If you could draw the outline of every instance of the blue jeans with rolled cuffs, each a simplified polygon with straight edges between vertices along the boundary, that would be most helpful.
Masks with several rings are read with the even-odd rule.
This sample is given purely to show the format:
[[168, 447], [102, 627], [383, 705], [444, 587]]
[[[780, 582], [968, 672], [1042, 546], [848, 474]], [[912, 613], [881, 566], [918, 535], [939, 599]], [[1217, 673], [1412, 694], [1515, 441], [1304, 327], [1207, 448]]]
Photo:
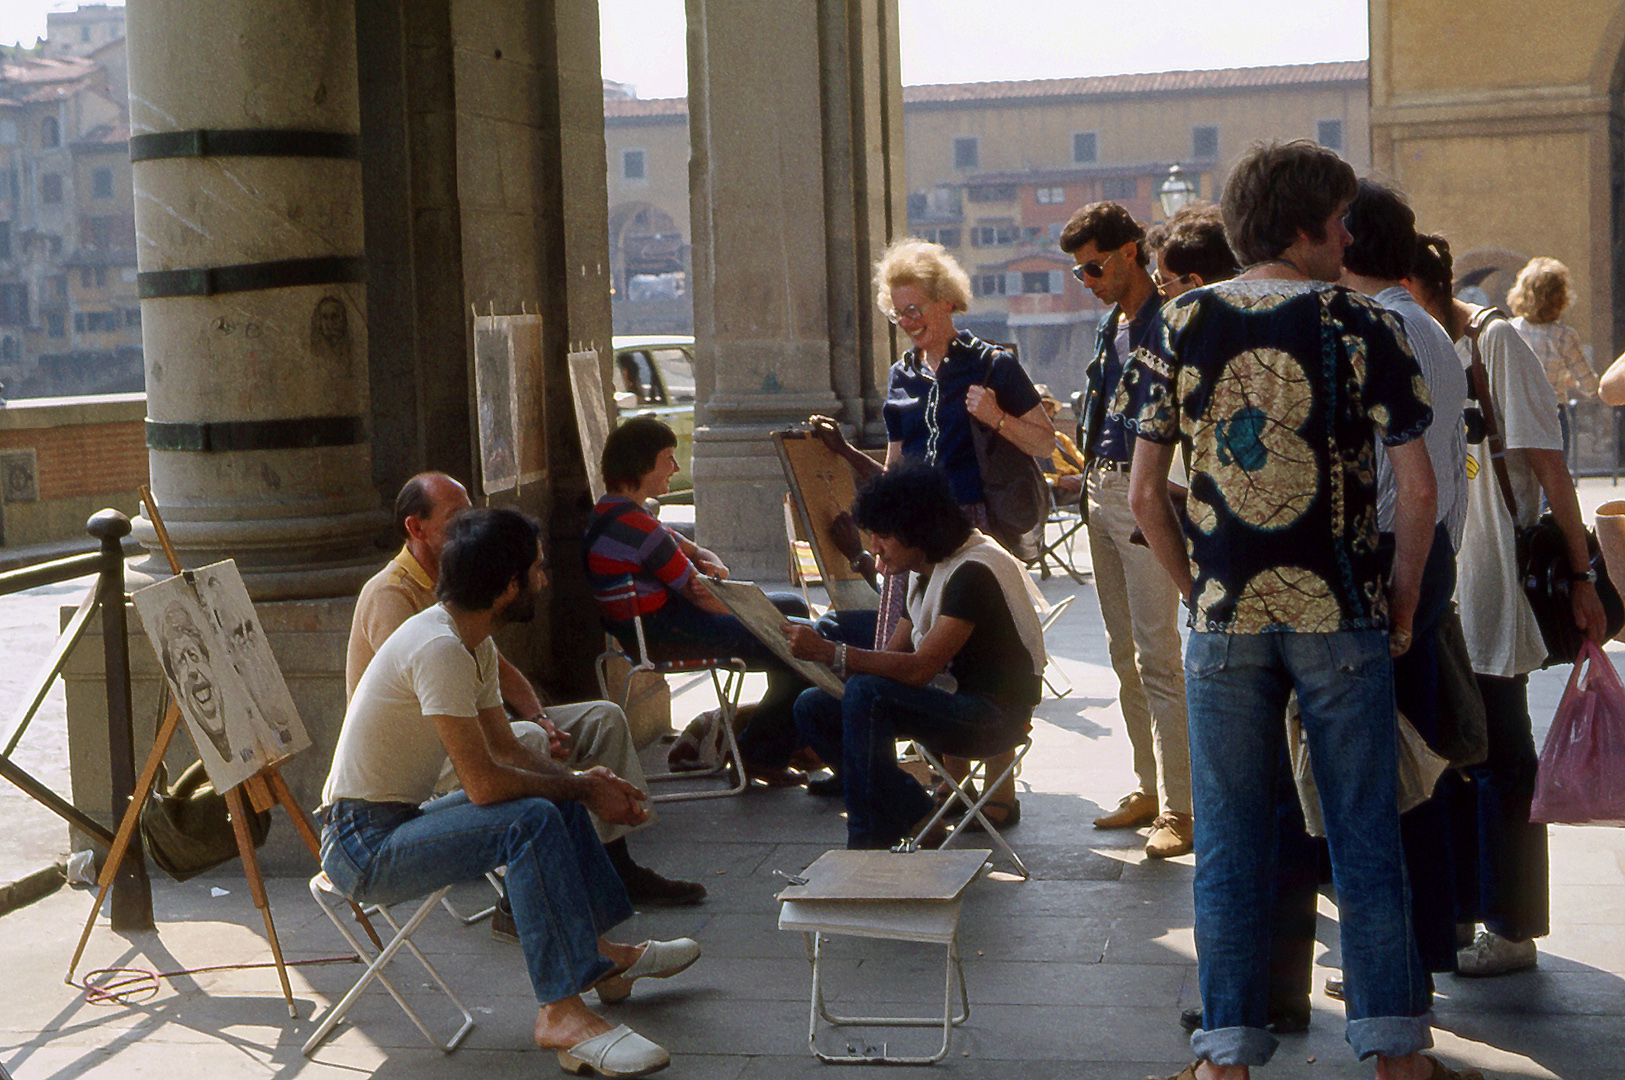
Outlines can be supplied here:
[[1196, 1055], [1220, 1065], [1264, 1065], [1279, 1043], [1266, 1031], [1272, 883], [1276, 856], [1276, 795], [1288, 692], [1296, 688], [1327, 830], [1338, 900], [1349, 1042], [1362, 1060], [1376, 1054], [1399, 1058], [1432, 1045], [1425, 983], [1412, 933], [1396, 793], [1396, 718], [1386, 632], [1372, 630], [1319, 634], [1279, 632], [1247, 635], [1191, 632], [1185, 655], [1195, 816], [1195, 924], [1205, 1028], [1191, 1037]]
[[475, 805], [460, 791], [420, 806], [341, 799], [329, 810], [321, 844], [322, 867], [339, 891], [357, 902], [391, 904], [425, 895], [449, 884], [476, 880], [505, 864], [507, 891], [526, 964], [538, 1003], [547, 1004], [581, 993], [615, 968], [598, 950], [598, 938], [633, 914], [627, 893], [599, 841], [589, 814], [582, 804], [526, 797], [486, 806]]

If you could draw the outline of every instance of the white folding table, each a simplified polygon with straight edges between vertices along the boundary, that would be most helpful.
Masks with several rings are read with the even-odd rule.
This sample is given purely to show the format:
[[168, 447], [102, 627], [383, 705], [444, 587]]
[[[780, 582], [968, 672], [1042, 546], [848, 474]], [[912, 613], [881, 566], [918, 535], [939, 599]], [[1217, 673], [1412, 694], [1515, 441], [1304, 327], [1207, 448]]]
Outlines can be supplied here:
[[[956, 937], [963, 892], [987, 862], [987, 851], [971, 850], [895, 852], [835, 850], [822, 855], [781, 893], [780, 929], [803, 932], [812, 969], [808, 1048], [821, 1062], [849, 1064], [934, 1064], [947, 1056], [952, 1028], [968, 1020], [970, 1006]], [[941, 1017], [882, 1017], [834, 1015], [827, 1006], [822, 988], [824, 939], [828, 935], [920, 942], [945, 947], [944, 1003]], [[820, 1019], [833, 1027], [942, 1027], [941, 1049], [931, 1056], [891, 1056], [885, 1044], [839, 1055], [823, 1052], [816, 1043]], [[953, 1001], [956, 979], [959, 991], [959, 1012], [955, 1015]]]

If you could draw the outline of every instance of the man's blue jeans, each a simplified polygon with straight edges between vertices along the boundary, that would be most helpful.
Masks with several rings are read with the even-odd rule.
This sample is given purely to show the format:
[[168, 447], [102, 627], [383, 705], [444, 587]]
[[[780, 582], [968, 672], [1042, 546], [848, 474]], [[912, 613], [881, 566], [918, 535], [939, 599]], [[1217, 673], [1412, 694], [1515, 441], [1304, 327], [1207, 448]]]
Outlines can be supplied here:
[[840, 701], [821, 690], [809, 689], [797, 698], [794, 709], [798, 731], [825, 762], [839, 762], [848, 817], [848, 848], [890, 848], [934, 808], [933, 798], [897, 765], [895, 741], [898, 737], [919, 738], [936, 752], [980, 760], [1010, 750], [1020, 741], [1030, 720], [1030, 710], [1009, 709], [990, 698], [909, 685], [877, 675], [857, 675], [847, 679]]
[[580, 803], [523, 798], [481, 807], [459, 791], [422, 806], [341, 799], [330, 809], [322, 835], [321, 866], [340, 892], [358, 902], [390, 904], [424, 895], [449, 884], [478, 880], [486, 873], [506, 864], [507, 891], [526, 964], [538, 1003], [547, 1004], [581, 993], [615, 968], [598, 950], [598, 938], [633, 913], [627, 894], [595, 832], [590, 815]]
[[1281, 632], [1249, 635], [1191, 632], [1185, 655], [1195, 816], [1195, 916], [1204, 1027], [1191, 1038], [1196, 1056], [1221, 1065], [1264, 1065], [1279, 1044], [1266, 1030], [1272, 884], [1276, 857], [1276, 791], [1288, 692], [1296, 688], [1327, 829], [1339, 906], [1348, 1041], [1362, 1060], [1375, 1054], [1398, 1057], [1432, 1046], [1425, 985], [1412, 934], [1397, 807], [1396, 778], [1396, 717], [1387, 636], [1382, 630], [1318, 634]]

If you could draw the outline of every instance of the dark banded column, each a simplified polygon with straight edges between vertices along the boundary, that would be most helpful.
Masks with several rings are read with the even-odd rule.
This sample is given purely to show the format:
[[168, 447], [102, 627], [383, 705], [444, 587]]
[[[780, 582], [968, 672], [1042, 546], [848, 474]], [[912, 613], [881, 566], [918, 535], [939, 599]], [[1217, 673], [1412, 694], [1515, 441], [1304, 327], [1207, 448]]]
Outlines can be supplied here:
[[[154, 495], [185, 565], [235, 557], [252, 594], [260, 600], [337, 596], [353, 592], [379, 562], [372, 540], [387, 525], [371, 482], [359, 125], [353, 4], [345, 0], [257, 0], [253, 3], [146, 0], [127, 13], [138, 260], [148, 405], [147, 442]], [[145, 518], [136, 521], [135, 534], [151, 549], [157, 542]]]

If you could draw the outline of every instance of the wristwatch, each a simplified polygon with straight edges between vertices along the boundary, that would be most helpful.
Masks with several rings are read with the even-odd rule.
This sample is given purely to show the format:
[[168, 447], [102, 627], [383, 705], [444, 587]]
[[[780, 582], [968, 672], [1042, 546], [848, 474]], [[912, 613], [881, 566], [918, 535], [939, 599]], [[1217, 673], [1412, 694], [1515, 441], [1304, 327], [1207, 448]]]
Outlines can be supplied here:
[[1598, 580], [1598, 573], [1594, 567], [1588, 567], [1584, 573], [1571, 572], [1568, 579], [1571, 584], [1585, 582], [1595, 585]]

